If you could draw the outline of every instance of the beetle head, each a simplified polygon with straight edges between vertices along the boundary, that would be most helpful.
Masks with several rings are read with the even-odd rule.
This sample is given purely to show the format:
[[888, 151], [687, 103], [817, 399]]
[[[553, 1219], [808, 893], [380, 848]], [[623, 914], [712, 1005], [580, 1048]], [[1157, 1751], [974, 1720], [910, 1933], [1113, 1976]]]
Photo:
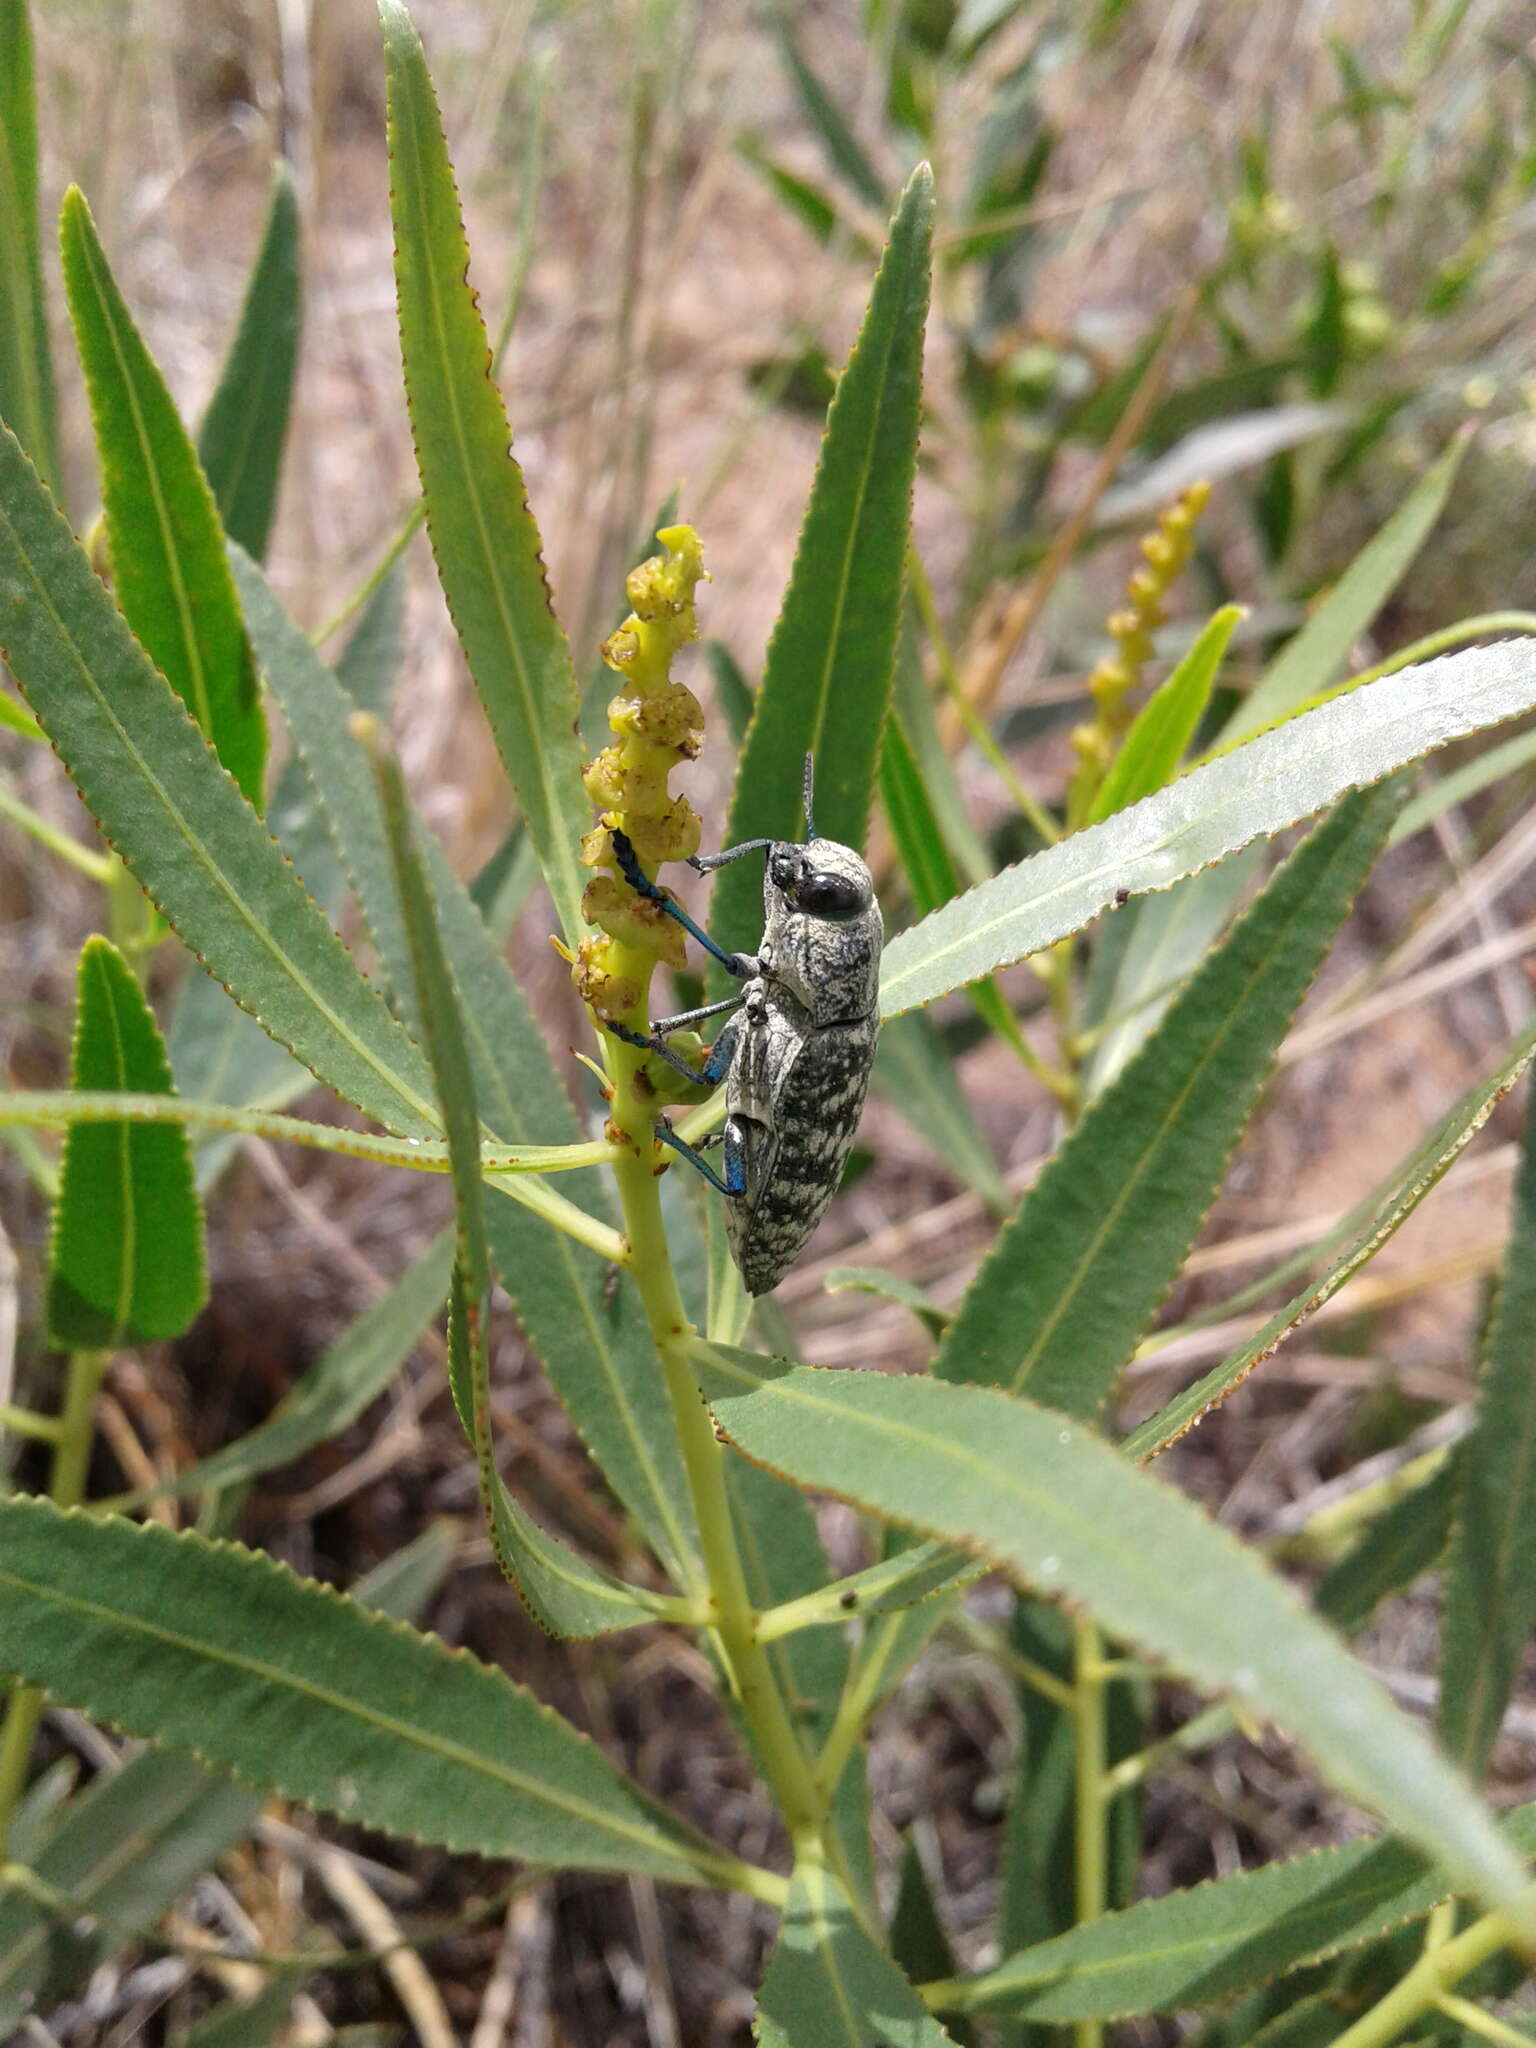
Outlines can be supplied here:
[[793, 993], [819, 1024], [868, 1014], [876, 999], [883, 927], [868, 868], [857, 852], [839, 842], [815, 837], [806, 843], [775, 842], [768, 855], [764, 891], [764, 936], [758, 952], [765, 971]]

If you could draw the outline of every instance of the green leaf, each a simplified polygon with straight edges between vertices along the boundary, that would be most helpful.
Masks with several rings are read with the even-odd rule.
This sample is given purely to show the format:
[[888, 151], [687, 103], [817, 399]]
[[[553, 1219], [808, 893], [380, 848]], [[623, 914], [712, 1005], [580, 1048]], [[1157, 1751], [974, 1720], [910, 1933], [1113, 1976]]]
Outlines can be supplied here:
[[146, 1753], [130, 1760], [120, 1771], [103, 1774], [75, 1800], [33, 1864], [35, 1875], [70, 1901], [70, 1917], [56, 1917], [16, 1887], [0, 1888], [0, 2030], [11, 2040], [30, 2009], [68, 1995], [120, 1943], [152, 1925], [231, 1843], [247, 1835], [261, 1811], [263, 1795], [206, 1773], [180, 1756]]
[[[922, 1857], [915, 1831], [908, 1831], [903, 1841], [896, 1897], [890, 1919], [890, 1944], [892, 1956], [903, 1975], [914, 1983], [953, 1975], [954, 1959]], [[975, 2035], [963, 2020], [948, 2020], [947, 2037], [964, 2048], [973, 2048]]]
[[881, 996], [882, 1016], [896, 1015], [1046, 948], [1125, 896], [1160, 890], [1264, 836], [1279, 832], [1320, 810], [1350, 789], [1363, 787], [1456, 738], [1520, 714], [1536, 702], [1536, 640], [1469, 650], [1406, 668], [1331, 700], [1197, 769], [1171, 786], [1021, 862], [951, 902], [886, 945]]
[[[313, 1077], [208, 975], [197, 973], [187, 977], [172, 1015], [169, 1040], [173, 1069], [184, 1092], [192, 1098], [274, 1110], [285, 1108], [313, 1086]], [[323, 809], [301, 759], [294, 752], [284, 766], [267, 809], [267, 824], [315, 901], [332, 921], [340, 918], [347, 895], [347, 880]], [[397, 569], [385, 578], [369, 602], [335, 670], [352, 705], [385, 719], [398, 673], [403, 623], [403, 579]], [[199, 1184], [206, 1189], [215, 1182], [238, 1148], [238, 1137], [229, 1133], [206, 1134], [196, 1153]]]
[[329, 824], [338, 852], [393, 989], [412, 1025], [415, 1021], [409, 946], [378, 792], [365, 750], [347, 726], [353, 700], [276, 598], [260, 568], [242, 548], [232, 542], [227, 553], [256, 656]]
[[47, 484], [51, 485], [57, 473], [53, 379], [41, 261], [38, 198], [38, 142], [34, 55], [27, 0], [12, 0], [0, 10], [0, 418], [11, 426]]
[[201, 740], [184, 707], [137, 644], [11, 435], [0, 428], [0, 638], [18, 681], [99, 824], [187, 946], [269, 1033], [338, 1093], [398, 1133], [427, 1137], [438, 1134], [425, 1063], [309, 896], [262, 823]]
[[1456, 1488], [1456, 1457], [1454, 1453], [1438, 1466], [1430, 1478], [1390, 1503], [1370, 1524], [1354, 1546], [1329, 1569], [1315, 1590], [1315, 1610], [1343, 1633], [1353, 1634], [1365, 1625], [1383, 1599], [1401, 1590], [1438, 1564], [1450, 1535]]
[[775, 25], [781, 58], [799, 99], [803, 113], [833, 166], [856, 197], [867, 205], [882, 213], [888, 204], [884, 185], [821, 81], [804, 58], [787, 24], [781, 18]]
[[[1467, 444], [1456, 438], [1275, 659], [1223, 729], [1222, 744], [1228, 747], [1296, 714], [1303, 703], [1335, 682], [1355, 643], [1390, 597], [1440, 516]], [[1249, 876], [1245, 866], [1235, 864], [1147, 908], [1121, 966], [1108, 1010], [1126, 1020], [1103, 1039], [1093, 1065], [1094, 1086], [1105, 1086], [1160, 1017], [1170, 986], [1184, 975], [1230, 915]], [[1455, 678], [1444, 678], [1448, 695], [1455, 695]]]
[[927, 2012], [916, 1992], [860, 1925], [846, 1895], [828, 1871], [804, 1863], [796, 1869], [773, 1954], [759, 1994], [755, 2036], [760, 2048], [941, 2048], [950, 2038]]
[[882, 1269], [850, 1265], [829, 1268], [822, 1281], [827, 1292], [832, 1293], [850, 1290], [869, 1294], [898, 1303], [910, 1309], [934, 1338], [939, 1337], [952, 1319], [952, 1312], [939, 1306], [920, 1286], [902, 1276]]
[[1232, 633], [1244, 614], [1242, 607], [1230, 604], [1217, 611], [1133, 722], [1099, 789], [1089, 816], [1096, 823], [1159, 789], [1173, 779], [1203, 717]]
[[795, 172], [752, 137], [739, 139], [736, 148], [741, 158], [754, 169], [782, 203], [818, 241], [824, 244], [830, 242], [839, 220], [838, 210], [832, 199], [810, 180]]
[[784, 1601], [762, 1617], [761, 1640], [770, 1641], [799, 1630], [843, 1623], [855, 1616], [867, 1618], [915, 1606], [934, 1594], [978, 1577], [986, 1567], [970, 1556], [958, 1556], [950, 1546], [936, 1542], [910, 1542], [869, 1567]]
[[[102, 1776], [70, 1806], [32, 1862], [37, 1877], [70, 1900], [71, 1913], [63, 1923], [36, 1899], [0, 1886], [0, 2028], [19, 2024], [24, 2011], [63, 1996], [86, 1979], [118, 1943], [148, 1927], [220, 1853], [249, 1832], [265, 1803], [263, 1795], [217, 1777], [188, 1758], [149, 1751], [128, 1758], [119, 1770]], [[457, 1533], [438, 1524], [357, 1582], [352, 1600], [403, 1620], [414, 1616], [435, 1590], [453, 1557]]]
[[1343, 1251], [1265, 1324], [1255, 1337], [1178, 1395], [1126, 1439], [1123, 1448], [1133, 1459], [1148, 1460], [1184, 1434], [1278, 1349], [1285, 1336], [1318, 1307], [1331, 1298], [1379, 1251], [1442, 1177], [1482, 1127], [1496, 1104], [1520, 1078], [1536, 1053], [1535, 1028], [1521, 1035], [1506, 1061], [1462, 1096], [1436, 1127], [1410, 1153], [1355, 1220], [1354, 1233]]
[[1528, 1102], [1521, 1162], [1513, 1197], [1510, 1237], [1477, 1393], [1475, 1428], [1458, 1449], [1455, 1517], [1443, 1591], [1439, 1727], [1442, 1742], [1475, 1780], [1484, 1772], [1536, 1620], [1536, 1376], [1531, 1369], [1536, 1350], [1536, 1107]]
[[[65, 1137], [53, 1223], [47, 1305], [49, 1340], [60, 1349], [112, 1349], [181, 1335], [208, 1298], [201, 1209], [195, 1190], [187, 1135], [180, 1126], [123, 1123], [74, 1124]], [[152, 1012], [127, 963], [105, 937], [90, 938], [80, 954], [71, 1077], [75, 1089], [173, 1094], [170, 1064]]]
[[405, 381], [429, 530], [447, 603], [566, 936], [573, 945], [586, 933], [579, 909], [585, 877], [578, 864], [578, 843], [591, 824], [591, 807], [580, 782], [581, 753], [575, 730], [578, 703], [569, 649], [552, 612], [539, 541], [520, 470], [509, 452], [510, 428], [500, 394], [489, 373], [489, 343], [468, 276], [469, 254], [442, 125], [419, 37], [401, 0], [380, 0], [387, 73], [396, 274]]
[[268, 1792], [339, 1814], [351, 1823], [467, 1853], [644, 1873], [686, 1883], [719, 1877], [724, 1860], [628, 1780], [585, 1738], [497, 1671], [408, 1628], [386, 1621], [257, 1553], [118, 1519], [63, 1514], [41, 1499], [0, 1500], [0, 1665], [107, 1724], [191, 1754]]
[[275, 165], [267, 219], [243, 303], [238, 326], [199, 431], [198, 452], [228, 538], [259, 560], [265, 553], [277, 499], [300, 341], [302, 281], [297, 196], [288, 166], [280, 160]]
[[[1113, 2018], [1204, 2005], [1257, 1985], [1299, 1966], [1330, 1957], [1429, 1913], [1445, 1892], [1443, 1880], [1410, 1848], [1391, 1840], [1355, 1842], [1306, 1854], [1139, 1904], [1022, 1951], [984, 1975], [954, 1986], [954, 2002], [961, 2010], [1031, 2017], [1058, 2024], [1089, 2018]], [[1522, 1856], [1536, 1851], [1536, 1806], [1526, 1806], [1505, 1817], [1505, 1836]]]
[[504, 1486], [497, 1467], [491, 1430], [488, 1325], [492, 1280], [484, 1207], [479, 1114], [459, 1001], [438, 929], [436, 904], [422, 859], [413, 844], [411, 816], [398, 763], [391, 756], [381, 756], [378, 766], [382, 824], [408, 943], [415, 1002], [438, 1089], [449, 1150], [456, 1208], [456, 1246], [449, 1339], [449, 1377], [456, 1408], [475, 1453], [482, 1501], [497, 1561], [543, 1628], [560, 1636], [595, 1636], [652, 1619], [656, 1603], [640, 1600], [618, 1581], [588, 1565], [534, 1523]]
[[[920, 411], [923, 332], [928, 300], [933, 203], [931, 174], [921, 166], [902, 195], [855, 349], [837, 385], [786, 596], [772, 635], [735, 784], [727, 840], [799, 837], [804, 754], [816, 757], [816, 824], [820, 834], [857, 848], [864, 845], [899, 626]], [[722, 870], [716, 882], [711, 928], [727, 947], [754, 943], [761, 925], [761, 881], [747, 862]]]
[[1009, 1197], [994, 1157], [941, 1038], [926, 1016], [914, 1014], [893, 1020], [879, 1033], [871, 1085], [929, 1146], [944, 1169], [968, 1185], [996, 1215], [1007, 1213]]
[[344, 1429], [387, 1389], [444, 1303], [449, 1284], [453, 1245], [451, 1234], [443, 1233], [432, 1241], [386, 1293], [369, 1305], [295, 1383], [267, 1420], [219, 1450], [154, 1485], [114, 1499], [112, 1507], [133, 1508], [150, 1499], [213, 1491], [237, 1485], [296, 1461], [309, 1450]]
[[1291, 1590], [1184, 1497], [1136, 1468], [1092, 1433], [1014, 1396], [927, 1379], [800, 1368], [695, 1341], [692, 1348], [710, 1407], [729, 1438], [757, 1463], [932, 1535], [985, 1552], [1032, 1590], [1080, 1604], [1114, 1635], [1166, 1661], [1199, 1686], [1234, 1693], [1251, 1712], [1272, 1717], [1306, 1747], [1325, 1776], [1435, 1858], [1457, 1883], [1500, 1907], [1527, 1911], [1521, 1868], [1469, 1786]]
[[944, 1334], [934, 1370], [942, 1378], [1000, 1385], [1087, 1420], [1098, 1416], [1200, 1229], [1295, 1011], [1379, 852], [1405, 791], [1394, 783], [1348, 797], [1298, 848], [1168, 1012], [1157, 1032], [1052, 1156], [998, 1237]]
[[115, 285], [83, 194], [73, 186], [64, 199], [60, 230], [65, 283], [92, 409], [102, 478], [105, 523], [118, 602], [139, 643], [180, 696], [244, 794], [259, 811], [263, 803], [267, 740], [265, 724], [213, 497], [171, 397]]

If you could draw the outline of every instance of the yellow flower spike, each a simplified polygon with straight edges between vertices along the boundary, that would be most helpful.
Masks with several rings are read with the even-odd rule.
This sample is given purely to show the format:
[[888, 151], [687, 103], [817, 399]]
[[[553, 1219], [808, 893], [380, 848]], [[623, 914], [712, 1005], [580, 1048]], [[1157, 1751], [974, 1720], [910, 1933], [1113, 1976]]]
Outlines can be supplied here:
[[703, 741], [703, 713], [696, 696], [669, 674], [675, 655], [698, 635], [693, 595], [704, 572], [701, 543], [694, 529], [679, 524], [659, 533], [666, 552], [637, 566], [625, 581], [632, 612], [602, 646], [603, 660], [623, 681], [609, 708], [609, 726], [615, 737], [583, 770], [584, 787], [602, 816], [582, 842], [580, 859], [587, 866], [611, 871], [595, 876], [583, 896], [583, 914], [603, 935], [582, 942], [572, 974], [580, 991], [602, 1020], [643, 1023], [650, 974], [657, 963], [680, 967], [685, 957], [685, 935], [659, 905], [642, 900], [618, 874], [611, 834], [622, 829], [647, 871], [698, 851], [701, 823], [685, 797], [671, 795], [667, 782], [673, 767], [696, 756]]
[[1106, 627], [1116, 651], [1098, 664], [1087, 683], [1096, 716], [1072, 735], [1079, 762], [1069, 790], [1067, 814], [1069, 828], [1075, 829], [1087, 819], [1099, 786], [1134, 715], [1128, 699], [1154, 649], [1153, 631], [1166, 618], [1166, 597], [1192, 555], [1196, 523], [1210, 495], [1210, 483], [1200, 480], [1160, 513], [1156, 527], [1138, 544], [1142, 560], [1126, 580], [1126, 604], [1111, 614]]

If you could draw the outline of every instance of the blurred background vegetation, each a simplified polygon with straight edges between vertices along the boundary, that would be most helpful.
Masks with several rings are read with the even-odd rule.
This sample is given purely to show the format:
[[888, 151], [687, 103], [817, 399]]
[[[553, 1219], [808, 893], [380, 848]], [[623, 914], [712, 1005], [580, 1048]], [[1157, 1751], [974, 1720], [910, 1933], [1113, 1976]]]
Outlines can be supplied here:
[[[1038, 844], [1030, 812], [1061, 813], [1089, 679], [1157, 512], [1197, 478], [1214, 486], [1148, 675], [1222, 602], [1246, 605], [1225, 680], [1238, 690], [1457, 436], [1472, 431], [1445, 515], [1357, 653], [1359, 667], [1459, 617], [1536, 607], [1536, 68], [1527, 6], [1471, 0], [1253, 8], [1225, 0], [836, 0], [776, 7], [660, 0], [417, 0], [468, 215], [474, 279], [492, 328], [517, 311], [502, 376], [557, 601], [583, 668], [622, 608], [621, 579], [670, 497], [704, 535], [716, 710], [689, 792], [707, 820], [723, 821], [738, 718], [787, 576], [829, 389], [850, 342], [890, 203], [920, 156], [938, 172], [939, 256], [915, 522], [920, 663], [939, 694], [971, 820], [1010, 859]], [[278, 154], [293, 167], [303, 225], [305, 328], [270, 570], [299, 617], [317, 631], [345, 611], [410, 518], [415, 488], [395, 329], [377, 22], [366, 0], [51, 0], [35, 6], [46, 228], [70, 179], [85, 187], [118, 278], [187, 418], [201, 414], [237, 317]], [[1287, 1069], [1198, 1258], [1229, 1287], [1264, 1234], [1301, 1237], [1361, 1191], [1444, 1104], [1529, 1007], [1522, 920], [1536, 914], [1523, 770], [1388, 860], [1328, 974], [1329, 1015]], [[243, 1530], [309, 1572], [351, 1580], [440, 1514], [462, 1518], [465, 1546], [433, 1625], [515, 1670], [722, 1825], [761, 1830], [747, 1776], [684, 1647], [644, 1635], [550, 1653], [476, 1546], [475, 1482], [443, 1400], [440, 1360], [422, 1355], [388, 1400], [245, 1502]], [[176, 1351], [120, 1364], [104, 1404], [99, 1490], [143, 1484], [254, 1423], [441, 1220], [444, 1191], [250, 1145], [212, 1213], [213, 1306]], [[1511, 1147], [1481, 1155], [1367, 1282], [1182, 1453], [1181, 1477], [1241, 1528], [1271, 1534], [1334, 1472], [1467, 1395], [1478, 1290], [1499, 1255]], [[1053, 1134], [1054, 1103], [996, 1036], [978, 1040], [959, 1003], [947, 1043], [990, 1164], [961, 1174], [925, 1124], [873, 1103], [857, 1178], [781, 1300], [822, 1363], [898, 1363], [914, 1349], [904, 1310], [821, 1286], [849, 1254], [951, 1292]], [[664, 1922], [648, 1886], [566, 1881], [513, 1904], [520, 2041], [742, 2042], [763, 1928], [740, 1904], [671, 1900]], [[875, 1757], [880, 1828], [931, 1826], [960, 1945], [985, 1920], [1016, 1707], [955, 1641], [921, 1667]], [[503, 788], [421, 541], [413, 547], [397, 735], [421, 803], [470, 872], [506, 832]], [[74, 954], [96, 911], [91, 887], [0, 825], [0, 1038], [12, 1086], [56, 1086], [66, 1065]], [[1205, 1783], [1156, 1795], [1149, 1881], [1185, 1881], [1339, 1831], [1349, 1819], [1274, 1743], [1220, 1754]], [[602, 1544], [614, 1519], [515, 1333], [503, 1331], [499, 1422], [545, 1515]], [[293, 1946], [317, 1900], [296, 1848], [271, 1835], [230, 1882], [270, 1947]], [[87, 409], [49, 252], [64, 500], [82, 530], [98, 502]], [[377, 1845], [384, 1894], [415, 1914], [458, 1912], [483, 1889], [473, 1874]], [[516, 932], [517, 964], [556, 1045], [578, 1041], [581, 1022], [536, 902]], [[435, 1950], [453, 2017], [469, 2031], [503, 1939], [494, 1921]], [[2, 1165], [26, 1327], [47, 1216], [17, 1158]], [[74, 834], [83, 814], [51, 762], [6, 741], [6, 771], [28, 803]], [[139, 2040], [123, 1977], [55, 2022], [61, 2043]], [[349, 1973], [320, 1999], [333, 2019], [398, 2028], [398, 1992], [376, 1971]], [[1414, 1686], [1414, 1613], [1403, 1602], [1376, 1657]], [[1513, 1789], [1536, 1763], [1528, 1733], [1503, 1760]], [[1001, 984], [1027, 1013], [1042, 999], [1022, 968]]]

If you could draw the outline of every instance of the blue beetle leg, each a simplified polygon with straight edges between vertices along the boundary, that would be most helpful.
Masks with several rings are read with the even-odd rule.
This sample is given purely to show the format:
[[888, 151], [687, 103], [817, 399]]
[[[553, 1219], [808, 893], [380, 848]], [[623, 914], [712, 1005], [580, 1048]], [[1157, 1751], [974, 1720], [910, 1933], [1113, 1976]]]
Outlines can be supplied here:
[[715, 1086], [723, 1079], [729, 1065], [735, 1039], [735, 1019], [723, 1029], [700, 1065], [696, 1067], [661, 1038], [637, 1033], [620, 1024], [607, 1022], [605, 1028], [624, 1042], [661, 1058], [690, 1081], [700, 1085]]
[[746, 1175], [745, 1162], [728, 1124], [724, 1139], [726, 1172], [724, 1178], [718, 1174], [700, 1152], [675, 1133], [665, 1118], [660, 1118], [655, 1127], [655, 1139], [676, 1151], [718, 1191], [730, 1198], [740, 1197], [746, 1190]]
[[737, 979], [747, 979], [756, 972], [756, 964], [744, 955], [728, 953], [718, 946], [675, 900], [644, 874], [629, 838], [623, 831], [616, 828], [610, 832], [615, 858], [624, 878], [638, 894], [658, 904]]

